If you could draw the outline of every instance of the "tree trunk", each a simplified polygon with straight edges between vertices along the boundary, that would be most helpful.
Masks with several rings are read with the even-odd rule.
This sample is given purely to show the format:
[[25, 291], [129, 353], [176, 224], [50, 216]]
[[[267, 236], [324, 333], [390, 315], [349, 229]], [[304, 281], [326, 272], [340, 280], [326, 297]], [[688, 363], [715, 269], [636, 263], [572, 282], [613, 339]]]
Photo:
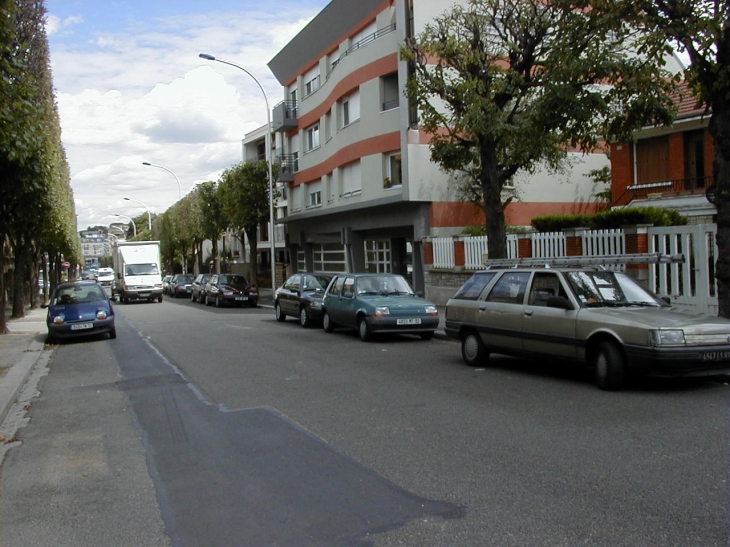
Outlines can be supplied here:
[[719, 308], [718, 315], [730, 319], [730, 106], [719, 97], [713, 103], [713, 113], [708, 127], [715, 143], [716, 152], [713, 167], [713, 174], [716, 187], [717, 231], [717, 243], [719, 251], [716, 263], [715, 273], [718, 285], [717, 289]]
[[5, 277], [4, 273], [5, 269], [5, 255], [6, 239], [5, 235], [0, 235], [0, 306], [1, 304], [0, 313], [0, 334], [7, 334], [9, 333], [6, 314], [7, 302], [7, 297], [5, 283]]
[[249, 242], [249, 261], [250, 277], [249, 282], [254, 285], [258, 285], [257, 253], [257, 229], [255, 228], [251, 230], [245, 230], [245, 232]]
[[213, 271], [212, 273], [216, 274], [220, 274], [220, 259], [218, 251], [218, 242], [217, 236], [211, 240], [212, 244], [213, 264]]
[[25, 306], [26, 278], [25, 274], [26, 270], [28, 252], [25, 245], [22, 241], [18, 241], [14, 247], [15, 253], [15, 259], [13, 277], [13, 292], [12, 313], [11, 317], [15, 319], [24, 317], [25, 313]]
[[481, 142], [481, 162], [480, 185], [482, 189], [484, 206], [486, 217], [486, 226], [488, 253], [489, 259], [500, 259], [507, 258], [505, 221], [501, 195], [501, 186], [498, 175], [497, 166], [497, 158], [493, 142]]

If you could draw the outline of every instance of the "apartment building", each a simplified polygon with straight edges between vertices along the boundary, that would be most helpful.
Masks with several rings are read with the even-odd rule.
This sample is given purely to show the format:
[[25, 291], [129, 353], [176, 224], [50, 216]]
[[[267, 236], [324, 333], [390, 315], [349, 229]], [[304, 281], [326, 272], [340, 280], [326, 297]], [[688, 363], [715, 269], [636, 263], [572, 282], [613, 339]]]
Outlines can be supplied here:
[[[465, 227], [486, 222], [482, 210], [460, 199], [454, 180], [430, 161], [429, 135], [419, 130], [418, 115], [410, 106], [404, 92], [410, 67], [398, 57], [399, 46], [409, 37], [419, 35], [427, 23], [453, 6], [453, 0], [333, 0], [287, 45], [267, 65], [284, 88], [284, 100], [273, 108], [272, 118], [275, 135], [275, 161], [281, 162], [282, 170], [279, 180], [287, 185], [286, 199], [278, 203], [277, 223], [287, 226], [289, 255], [292, 270], [321, 271], [387, 271], [407, 275], [416, 290], [425, 291], [422, 252], [423, 238], [459, 234]], [[518, 197], [506, 210], [507, 223], [517, 226], [529, 225], [534, 216], [547, 214], [593, 212], [600, 206], [595, 195], [600, 189], [586, 176], [589, 171], [609, 164], [605, 154], [575, 154], [573, 171], [560, 175], [544, 173], [516, 178], [514, 191]]]

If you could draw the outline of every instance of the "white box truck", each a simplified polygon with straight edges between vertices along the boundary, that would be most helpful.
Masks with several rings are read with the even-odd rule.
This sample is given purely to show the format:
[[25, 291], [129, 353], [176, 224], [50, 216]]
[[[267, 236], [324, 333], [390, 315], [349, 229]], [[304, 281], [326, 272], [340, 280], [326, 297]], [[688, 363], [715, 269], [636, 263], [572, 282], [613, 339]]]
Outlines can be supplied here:
[[118, 241], [114, 246], [113, 254], [114, 266], [117, 276], [115, 290], [121, 302], [126, 303], [135, 300], [142, 300], [162, 302], [163, 296], [160, 269], [160, 241]]

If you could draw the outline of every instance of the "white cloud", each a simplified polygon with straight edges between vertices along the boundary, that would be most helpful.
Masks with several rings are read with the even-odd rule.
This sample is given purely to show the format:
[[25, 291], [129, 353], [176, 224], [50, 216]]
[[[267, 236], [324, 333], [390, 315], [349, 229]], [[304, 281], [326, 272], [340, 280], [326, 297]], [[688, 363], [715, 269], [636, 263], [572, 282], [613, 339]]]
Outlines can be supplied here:
[[202, 51], [249, 69], [265, 87], [271, 107], [283, 99], [283, 91], [265, 64], [310, 20], [314, 7], [307, 8], [310, 13], [297, 13], [297, 6], [279, 10], [273, 2], [267, 5], [267, 11], [221, 12], [181, 15], [138, 21], [124, 20], [124, 27], [107, 26], [86, 35], [92, 27], [81, 15], [62, 19], [49, 13], [46, 26], [51, 42], [51, 60], [62, 127], [62, 137], [70, 164], [79, 228], [114, 221], [106, 217], [111, 213], [135, 216], [145, 212], [141, 206], [122, 199], [126, 196], [144, 202], [152, 211], [160, 213], [179, 199], [176, 179], [163, 170], [141, 165], [145, 161], [166, 166], [178, 176], [183, 195], [199, 182], [218, 179], [223, 170], [241, 161], [241, 138], [267, 121], [263, 94], [250, 76], [234, 67], [197, 58]]

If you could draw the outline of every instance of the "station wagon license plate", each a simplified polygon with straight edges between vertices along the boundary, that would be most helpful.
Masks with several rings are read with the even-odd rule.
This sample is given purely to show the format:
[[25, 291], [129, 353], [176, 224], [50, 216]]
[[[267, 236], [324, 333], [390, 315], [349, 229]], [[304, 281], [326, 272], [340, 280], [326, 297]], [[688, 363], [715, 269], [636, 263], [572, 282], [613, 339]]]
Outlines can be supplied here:
[[417, 325], [421, 324], [421, 319], [419, 318], [409, 318], [407, 319], [397, 319], [397, 325]]
[[702, 361], [705, 362], [726, 361], [726, 360], [730, 361], [730, 351], [711, 351], [709, 352], [704, 352], [702, 355]]
[[93, 328], [93, 323], [81, 323], [77, 324], [74, 324], [70, 325], [70, 330], [80, 330], [89, 329]]

